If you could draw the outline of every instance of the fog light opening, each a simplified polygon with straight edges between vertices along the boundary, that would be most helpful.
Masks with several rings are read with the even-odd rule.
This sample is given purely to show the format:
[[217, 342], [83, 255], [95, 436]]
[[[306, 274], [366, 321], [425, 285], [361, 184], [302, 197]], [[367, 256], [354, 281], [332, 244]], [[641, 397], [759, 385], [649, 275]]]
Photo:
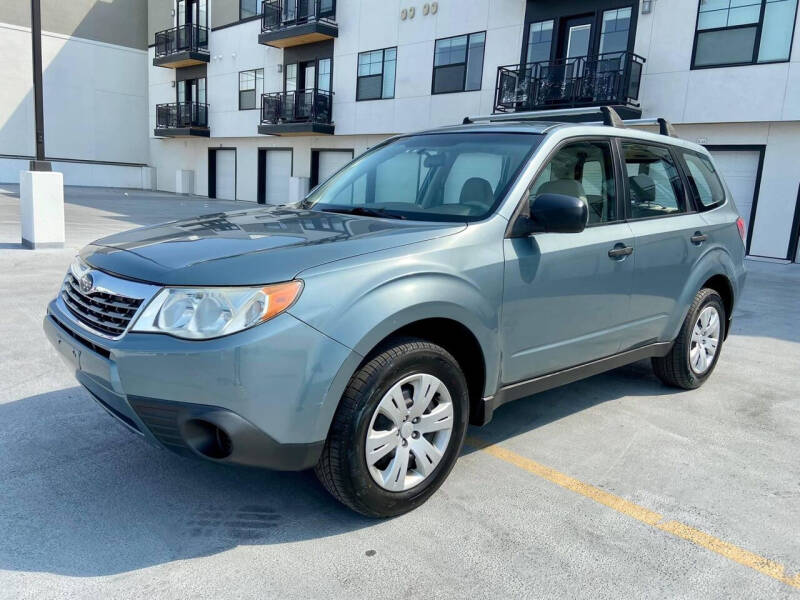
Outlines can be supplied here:
[[206, 457], [214, 459], [223, 459], [229, 456], [232, 452], [232, 441], [229, 435], [221, 428], [209, 422], [198, 419], [192, 419], [185, 423], [183, 429], [185, 439], [188, 445], [192, 447], [195, 451]]

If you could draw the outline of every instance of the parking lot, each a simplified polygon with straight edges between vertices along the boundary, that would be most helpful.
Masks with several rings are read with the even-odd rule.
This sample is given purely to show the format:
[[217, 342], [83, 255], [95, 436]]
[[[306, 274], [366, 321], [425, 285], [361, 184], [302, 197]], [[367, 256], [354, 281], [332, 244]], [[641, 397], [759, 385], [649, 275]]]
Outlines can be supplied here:
[[685, 393], [661, 386], [645, 361], [501, 407], [488, 427], [470, 429], [468, 445], [445, 485], [421, 509], [393, 520], [377, 521], [355, 515], [328, 496], [311, 473], [280, 473], [227, 467], [185, 459], [146, 444], [108, 417], [75, 382], [43, 335], [41, 321], [75, 252], [92, 239], [133, 226], [240, 207], [244, 204], [129, 190], [66, 188], [67, 247], [63, 250], [26, 251], [20, 248], [17, 187], [0, 186], [0, 598], [353, 598], [538, 597], [779, 598], [800, 596], [800, 266], [748, 261], [749, 280], [715, 374], [701, 390]]

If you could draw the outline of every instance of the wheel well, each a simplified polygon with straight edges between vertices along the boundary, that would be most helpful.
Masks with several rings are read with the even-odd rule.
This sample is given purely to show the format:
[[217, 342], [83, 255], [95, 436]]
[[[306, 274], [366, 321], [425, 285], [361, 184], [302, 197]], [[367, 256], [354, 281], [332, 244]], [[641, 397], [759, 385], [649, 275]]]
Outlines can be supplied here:
[[734, 302], [733, 290], [730, 282], [725, 275], [718, 274], [710, 278], [703, 284], [702, 288], [709, 288], [713, 289], [721, 296], [725, 310], [727, 319], [725, 334], [726, 339], [730, 328], [729, 325], [731, 321]]
[[463, 372], [467, 383], [470, 401], [470, 410], [471, 416], [480, 414], [481, 404], [485, 382], [485, 359], [479, 343], [473, 333], [465, 326], [457, 321], [445, 318], [432, 318], [418, 321], [408, 324], [393, 332], [378, 343], [365, 359], [365, 363], [384, 346], [395, 339], [412, 337], [425, 340], [440, 346], [453, 355]]

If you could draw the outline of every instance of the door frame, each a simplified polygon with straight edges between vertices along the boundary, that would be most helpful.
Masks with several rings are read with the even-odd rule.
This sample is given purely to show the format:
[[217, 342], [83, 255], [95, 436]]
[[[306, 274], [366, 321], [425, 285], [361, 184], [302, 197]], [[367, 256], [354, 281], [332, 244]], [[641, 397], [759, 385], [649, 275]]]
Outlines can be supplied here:
[[279, 151], [290, 151], [290, 172], [289, 177], [293, 177], [294, 159], [293, 147], [258, 147], [257, 152], [257, 196], [256, 200], [257, 204], [266, 205], [266, 189], [267, 179], [266, 175], [267, 157], [267, 153], [272, 150]]
[[[754, 225], [760, 191], [766, 149], [766, 145], [752, 144], [724, 144], [720, 145], [711, 144], [703, 146], [710, 152], [717, 151], [755, 151], [759, 152], [759, 158], [753, 197], [749, 219], [747, 226], [747, 233], [745, 247], [745, 254], [749, 256]], [[798, 211], [800, 208], [796, 208], [795, 217], [798, 218]], [[793, 239], [790, 237], [790, 246]]]
[[312, 148], [311, 151], [310, 174], [310, 189], [312, 189], [319, 185], [319, 152], [335, 152], [350, 153], [351, 161], [355, 156], [353, 148]]
[[238, 201], [238, 153], [236, 147], [226, 147], [221, 146], [217, 147], [208, 147], [208, 198], [217, 199], [216, 190], [216, 152], [220, 150], [234, 150], [234, 201]]

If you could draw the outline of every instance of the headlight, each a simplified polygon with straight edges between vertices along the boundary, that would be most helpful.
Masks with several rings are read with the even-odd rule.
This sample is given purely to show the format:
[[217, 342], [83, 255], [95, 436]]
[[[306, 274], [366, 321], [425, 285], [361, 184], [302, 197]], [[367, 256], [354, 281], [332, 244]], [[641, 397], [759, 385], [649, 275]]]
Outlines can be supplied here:
[[177, 337], [191, 339], [207, 339], [231, 334], [259, 324], [281, 313], [291, 306], [300, 294], [303, 284], [300, 280], [259, 287], [177, 288], [165, 288], [155, 296], [132, 327], [132, 331], [166, 333]]

